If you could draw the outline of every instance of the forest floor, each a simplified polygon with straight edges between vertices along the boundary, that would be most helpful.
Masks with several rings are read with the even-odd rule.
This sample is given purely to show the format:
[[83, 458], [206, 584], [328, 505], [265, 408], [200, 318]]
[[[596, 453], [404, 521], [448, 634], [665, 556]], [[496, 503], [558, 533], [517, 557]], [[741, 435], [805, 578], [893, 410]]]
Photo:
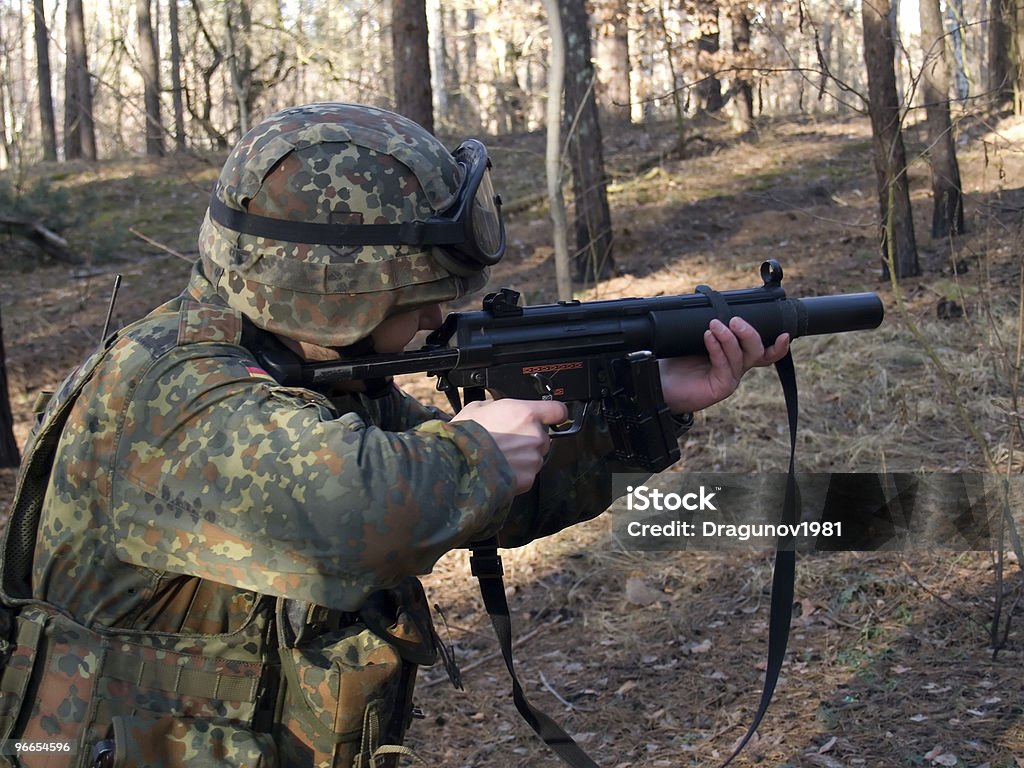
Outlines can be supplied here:
[[[801, 339], [793, 345], [802, 398], [797, 463], [804, 472], [1021, 472], [1018, 386], [1024, 222], [1024, 124], [1007, 118], [960, 123], [958, 146], [967, 205], [967, 233], [954, 239], [931, 239], [929, 178], [918, 128], [907, 131], [922, 276], [893, 283], [881, 280], [870, 134], [865, 119], [772, 121], [743, 141], [708, 123], [686, 157], [674, 153], [670, 126], [608, 130], [605, 143], [615, 235], [616, 277], [579, 292], [582, 299], [688, 293], [701, 282], [720, 289], [758, 286], [758, 266], [765, 257], [781, 260], [791, 297], [874, 290], [883, 298], [888, 316], [878, 331]], [[1024, 575], [1013, 553], [932, 550], [800, 555], [797, 567], [797, 606], [782, 680], [758, 735], [734, 766], [952, 766], [1024, 768]], [[565, 725], [602, 767], [719, 766], [753, 717], [764, 675], [772, 554], [765, 552], [633, 552], [614, 536], [607, 516], [506, 554], [506, 578], [517, 638], [517, 666], [529, 699]], [[65, 236], [80, 259], [74, 264], [43, 258], [18, 238], [0, 239], [0, 303], [17, 440], [24, 445], [36, 393], [55, 386], [99, 339], [114, 274], [124, 275], [112, 322], [115, 328], [176, 294], [186, 279], [199, 220], [221, 159], [190, 157], [45, 167], [17, 180], [27, 190], [41, 178], [46, 186], [21, 198], [33, 216]], [[429, 599], [444, 612], [438, 628], [462, 667], [465, 691], [454, 691], [439, 667], [424, 671], [416, 700], [425, 718], [414, 723], [409, 742], [429, 763], [454, 768], [559, 765], [515, 713], [501, 658], [462, 551], [446, 555], [426, 581]], [[782, 393], [770, 371], [755, 371], [732, 399], [699, 414], [673, 472], [781, 472], [789, 458]], [[516, 287], [532, 304], [555, 300], [549, 219], [536, 194], [543, 189], [543, 135], [491, 138], [497, 181], [508, 204], [509, 251], [490, 284]], [[0, 472], [0, 515], [13, 494], [14, 471]], [[406, 376], [402, 386], [436, 401], [431, 382]], [[998, 602], [1005, 634], [990, 632]]]

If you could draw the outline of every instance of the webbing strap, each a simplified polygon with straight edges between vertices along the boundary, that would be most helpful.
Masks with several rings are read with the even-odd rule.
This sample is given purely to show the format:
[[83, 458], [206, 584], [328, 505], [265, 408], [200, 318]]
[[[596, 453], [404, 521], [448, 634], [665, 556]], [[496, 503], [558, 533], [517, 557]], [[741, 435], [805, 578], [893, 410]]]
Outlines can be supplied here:
[[[795, 588], [795, 569], [796, 555], [792, 532], [778, 541], [773, 575], [770, 607], [768, 649], [765, 677], [761, 698], [750, 727], [722, 768], [726, 768], [742, 750], [754, 735], [769, 707], [784, 660], [789, 637]], [[795, 370], [791, 354], [787, 354], [776, 366], [786, 402], [790, 441], [790, 454], [786, 489], [783, 505], [782, 521], [787, 531], [793, 531], [799, 516], [799, 501], [795, 475], [795, 458], [798, 415], [798, 397]]]
[[500, 555], [498, 556], [496, 538], [473, 546], [470, 561], [472, 572], [478, 579], [484, 604], [491, 619], [512, 684], [514, 705], [520, 714], [543, 741], [567, 763], [575, 768], [598, 768], [597, 764], [589, 757], [568, 733], [546, 714], [532, 705], [526, 697], [514, 668], [512, 653], [512, 634], [511, 619], [502, 576], [503, 572]]
[[155, 689], [184, 696], [206, 699], [220, 699], [251, 704], [257, 702], [260, 676], [254, 673], [253, 665], [246, 664], [247, 670], [244, 674], [235, 675], [220, 671], [211, 671], [183, 667], [175, 663], [173, 653], [158, 661], [147, 661], [131, 650], [123, 648], [107, 656], [102, 667], [102, 675], [140, 687]]
[[[478, 580], [483, 601], [492, 623], [512, 683], [514, 704], [522, 717], [545, 743], [569, 765], [575, 768], [599, 768], [592, 758], [555, 722], [527, 700], [514, 668], [512, 652], [512, 632], [510, 612], [505, 593], [502, 566], [495, 539], [473, 545], [470, 561], [472, 573]], [[778, 541], [772, 584], [769, 625], [768, 654], [762, 695], [751, 725], [732, 754], [720, 768], [726, 768], [742, 750], [754, 735], [770, 704], [784, 660], [789, 636], [795, 587], [795, 567], [796, 557], [792, 534]], [[782, 523], [797, 523], [799, 502], [795, 474], [795, 457], [798, 416], [798, 396], [794, 364], [790, 353], [776, 364], [786, 403], [790, 440], [790, 453], [786, 491], [783, 506]]]

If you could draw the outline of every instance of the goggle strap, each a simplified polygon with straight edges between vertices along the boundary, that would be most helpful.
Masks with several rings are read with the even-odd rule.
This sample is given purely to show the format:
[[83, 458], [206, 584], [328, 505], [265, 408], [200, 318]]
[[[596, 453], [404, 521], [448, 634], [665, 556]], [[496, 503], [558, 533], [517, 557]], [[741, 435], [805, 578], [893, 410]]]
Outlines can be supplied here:
[[432, 219], [426, 222], [404, 222], [400, 224], [371, 224], [355, 225], [295, 222], [253, 214], [228, 207], [214, 192], [209, 203], [210, 216], [216, 222], [229, 229], [243, 234], [287, 242], [341, 246], [405, 245], [421, 246], [438, 245], [457, 245], [465, 242], [465, 231], [462, 226], [455, 222]]

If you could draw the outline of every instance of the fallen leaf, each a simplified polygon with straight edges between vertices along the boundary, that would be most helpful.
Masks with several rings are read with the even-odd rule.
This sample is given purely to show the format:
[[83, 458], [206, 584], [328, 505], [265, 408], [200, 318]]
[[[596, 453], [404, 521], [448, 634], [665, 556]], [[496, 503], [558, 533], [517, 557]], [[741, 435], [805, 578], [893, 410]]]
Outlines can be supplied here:
[[638, 687], [639, 683], [634, 680], [627, 680], [615, 691], [615, 695], [623, 695], [628, 692]]

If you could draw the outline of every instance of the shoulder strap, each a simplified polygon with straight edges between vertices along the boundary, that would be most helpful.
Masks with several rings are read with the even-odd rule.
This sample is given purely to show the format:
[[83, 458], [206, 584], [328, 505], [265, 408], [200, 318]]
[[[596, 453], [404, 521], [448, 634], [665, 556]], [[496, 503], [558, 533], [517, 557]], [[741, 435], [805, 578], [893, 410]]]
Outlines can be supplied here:
[[512, 632], [511, 619], [502, 577], [503, 569], [495, 538], [473, 547], [470, 562], [473, 575], [477, 577], [485, 607], [491, 619], [512, 684], [514, 704], [522, 717], [545, 743], [569, 765], [575, 768], [599, 768], [584, 750], [552, 718], [532, 705], [527, 699], [514, 669], [512, 653]]
[[[778, 541], [773, 575], [770, 607], [768, 648], [765, 675], [761, 698], [750, 727], [722, 768], [730, 764], [752, 738], [766, 713], [772, 698], [784, 660], [789, 637], [795, 589], [795, 569], [796, 555], [793, 535], [791, 533]], [[796, 436], [798, 417], [798, 396], [794, 364], [790, 353], [775, 365], [786, 401], [790, 441], [790, 452], [787, 481], [781, 522], [786, 525], [786, 530], [793, 531], [799, 519], [799, 497], [795, 473]]]

